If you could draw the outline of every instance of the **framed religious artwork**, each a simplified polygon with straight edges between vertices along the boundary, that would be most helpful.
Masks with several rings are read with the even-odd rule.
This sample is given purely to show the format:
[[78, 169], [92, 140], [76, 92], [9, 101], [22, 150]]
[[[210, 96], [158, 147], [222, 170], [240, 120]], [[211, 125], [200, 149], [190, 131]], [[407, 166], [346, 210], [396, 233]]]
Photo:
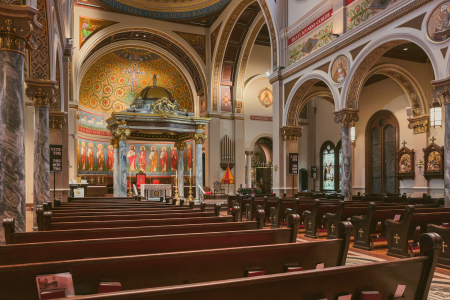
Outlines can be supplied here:
[[266, 88], [261, 89], [258, 95], [258, 100], [261, 105], [265, 108], [270, 108], [273, 104], [273, 95], [271, 89], [270, 89], [266, 87]]
[[444, 1], [434, 8], [429, 17], [427, 23], [427, 33], [428, 37], [432, 42], [441, 43], [447, 41], [450, 37], [450, 1]]
[[347, 75], [349, 68], [349, 63], [348, 58], [344, 55], [339, 55], [334, 61], [331, 67], [331, 75], [333, 82], [338, 84], [342, 83], [345, 79]]
[[401, 180], [404, 179], [414, 179], [415, 175], [414, 156], [414, 150], [409, 149], [406, 145], [408, 143], [404, 142], [403, 143], [403, 147], [397, 152], [396, 161], [396, 168], [397, 178]]
[[432, 137], [431, 144], [427, 147], [423, 149], [424, 153], [424, 176], [427, 180], [434, 179], [444, 179], [444, 147], [437, 146], [434, 142], [436, 138]]

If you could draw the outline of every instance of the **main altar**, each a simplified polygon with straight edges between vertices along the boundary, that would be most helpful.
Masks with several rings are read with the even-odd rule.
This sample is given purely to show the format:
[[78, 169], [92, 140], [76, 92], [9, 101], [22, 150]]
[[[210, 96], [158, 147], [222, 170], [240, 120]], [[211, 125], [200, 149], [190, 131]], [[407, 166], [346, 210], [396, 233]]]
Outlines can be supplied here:
[[146, 200], [159, 200], [161, 196], [163, 198], [172, 196], [172, 185], [170, 184], [142, 184], [141, 187], [141, 196]]
[[[183, 161], [184, 149], [187, 149], [186, 141], [195, 140], [195, 177], [191, 178], [192, 167], [189, 171], [189, 183], [195, 178], [195, 194], [199, 198], [199, 190], [198, 183], [203, 183], [202, 144], [206, 138], [205, 127], [211, 119], [207, 118], [195, 117], [194, 113], [188, 112], [180, 106], [167, 89], [157, 86], [156, 74], [153, 78], [153, 85], [145, 88], [138, 94], [129, 108], [121, 112], [113, 112], [110, 118], [106, 119], [107, 127], [113, 137], [111, 143], [114, 147], [114, 197], [122, 197], [127, 195], [127, 141], [172, 142], [178, 153], [177, 158], [177, 168], [175, 184], [176, 193], [174, 196], [179, 199], [193, 200], [192, 196], [188, 198], [184, 193], [184, 170]], [[149, 190], [166, 193], [168, 186], [158, 190], [146, 184], [141, 189], [141, 195], [143, 190]]]

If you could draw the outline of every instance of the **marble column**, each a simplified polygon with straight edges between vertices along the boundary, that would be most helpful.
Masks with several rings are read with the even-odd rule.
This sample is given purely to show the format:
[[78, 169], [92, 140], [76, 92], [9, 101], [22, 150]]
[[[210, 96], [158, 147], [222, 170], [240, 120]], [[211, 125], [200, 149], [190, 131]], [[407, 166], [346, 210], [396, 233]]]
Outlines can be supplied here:
[[203, 133], [196, 133], [194, 137], [196, 145], [196, 195], [196, 199], [200, 200], [200, 192], [199, 187], [200, 185], [203, 189], [203, 144], [207, 136]]
[[[114, 172], [118, 174], [114, 178], [114, 193], [116, 197], [127, 197], [127, 170], [126, 166], [127, 164], [126, 147], [126, 143], [127, 139], [130, 134], [130, 129], [125, 129], [119, 128], [115, 133], [118, 145], [117, 153], [117, 165], [115, 162]], [[116, 163], [116, 156], [115, 161]]]
[[184, 151], [186, 147], [186, 143], [184, 142], [178, 142], [174, 145], [177, 149], [177, 158], [178, 162], [177, 166], [178, 182], [178, 191], [179, 199], [184, 199], [184, 156], [183, 158]]
[[[50, 200], [50, 162], [49, 139], [49, 104], [54, 101], [55, 93], [58, 88], [56, 81], [36, 79], [26, 79], [25, 81], [27, 85], [26, 94], [33, 102], [35, 113], [34, 144], [34, 162], [33, 197], [33, 202], [34, 212], [35, 212], [38, 205], [42, 205]], [[33, 230], [37, 230], [37, 223], [36, 214], [34, 213], [33, 224]]]
[[114, 197], [118, 197], [120, 188], [119, 187], [119, 144], [116, 138], [111, 140], [111, 145], [113, 145], [114, 156], [113, 175], [113, 189]]
[[247, 188], [251, 188], [252, 186], [252, 180], [251, 176], [252, 166], [252, 158], [253, 152], [251, 151], [246, 151], [247, 159]]
[[444, 114], [443, 127], [445, 127], [444, 144], [444, 207], [450, 207], [450, 90], [450, 77], [441, 80], [431, 81], [434, 89], [433, 93], [433, 97], [436, 98], [444, 103]]
[[[7, 40], [11, 42], [0, 43], [0, 161], [0, 220], [12, 217], [15, 221], [15, 232], [22, 232], [26, 231], [26, 215], [25, 210], [26, 206], [25, 191], [25, 142], [24, 119], [24, 71], [23, 73], [25, 49], [36, 49], [37, 45], [31, 42], [32, 33], [34, 29], [42, 27], [34, 18], [39, 11], [28, 6], [19, 6], [0, 3], [0, 24], [6, 24], [0, 33], [0, 40]], [[0, 244], [5, 244], [4, 230], [0, 230]]]
[[359, 110], [355, 109], [342, 109], [342, 110], [335, 112], [335, 122], [341, 124], [342, 128], [342, 162], [341, 185], [341, 193], [344, 197], [346, 202], [352, 200], [352, 150], [351, 133], [351, 129], [359, 119], [357, 114]]

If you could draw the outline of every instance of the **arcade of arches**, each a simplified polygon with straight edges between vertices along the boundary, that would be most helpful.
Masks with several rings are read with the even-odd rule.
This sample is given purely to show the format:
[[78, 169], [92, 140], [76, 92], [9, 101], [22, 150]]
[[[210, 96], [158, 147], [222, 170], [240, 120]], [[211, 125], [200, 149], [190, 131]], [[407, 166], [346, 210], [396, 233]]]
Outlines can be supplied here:
[[[136, 100], [154, 101], [168, 96], [187, 117], [206, 121], [194, 134], [183, 136], [184, 147], [177, 140], [157, 139], [150, 134], [136, 134], [139, 130], [123, 123], [130, 131], [119, 136], [124, 143], [126, 179], [135, 182], [137, 173], [145, 176], [145, 183], [159, 182], [174, 185], [177, 176], [185, 186], [180, 195], [187, 198], [190, 185], [194, 190], [194, 199], [200, 199], [203, 187], [225, 189], [227, 194], [234, 195], [242, 188], [259, 187], [268, 193], [291, 196], [299, 192], [334, 192], [349, 201], [353, 195], [366, 193], [420, 195], [425, 193], [437, 198], [445, 198], [445, 205], [450, 207], [450, 154], [450, 135], [446, 134], [450, 125], [450, 66], [449, 1], [412, 0], [376, 1], [367, 0], [323, 1], [228, 0], [190, 1], [190, 5], [170, 1], [153, 5], [151, 1], [57, 0], [0, 0], [0, 22], [10, 24], [14, 30], [0, 31], [0, 104], [6, 117], [0, 118], [0, 173], [0, 217], [15, 217], [17, 231], [25, 231], [25, 210], [59, 197], [66, 202], [71, 192], [69, 181], [79, 178], [87, 181], [86, 196], [119, 195], [115, 185], [115, 149], [119, 135], [108, 121], [126, 111], [132, 115]], [[51, 174], [50, 150], [61, 144], [62, 150], [57, 173]], [[290, 175], [290, 153], [298, 153], [298, 175]], [[235, 183], [218, 187], [227, 167], [231, 170]], [[26, 25], [26, 34], [12, 32]], [[12, 44], [4, 42], [8, 36], [16, 42]], [[195, 174], [193, 182], [189, 183], [190, 174]]]

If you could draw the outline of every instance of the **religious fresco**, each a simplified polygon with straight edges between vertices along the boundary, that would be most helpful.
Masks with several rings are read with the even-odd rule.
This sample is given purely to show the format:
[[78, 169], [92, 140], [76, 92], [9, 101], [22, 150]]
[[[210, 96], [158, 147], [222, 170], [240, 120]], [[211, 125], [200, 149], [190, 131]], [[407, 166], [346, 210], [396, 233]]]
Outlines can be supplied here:
[[441, 156], [439, 152], [437, 151], [432, 151], [428, 156], [428, 162], [426, 168], [427, 166], [427, 172], [441, 172], [441, 167], [442, 163], [441, 160]]
[[[143, 144], [137, 143], [127, 144], [126, 148], [127, 166], [127, 173], [132, 172], [132, 173], [145, 172], [148, 176], [167, 175], [176, 175], [178, 153], [173, 143], [157, 143]], [[79, 138], [77, 143], [78, 163], [78, 174], [82, 175], [91, 174], [99, 174], [112, 175], [114, 167], [114, 150], [112, 146], [109, 142], [91, 140]], [[185, 176], [189, 174], [189, 170], [193, 168], [193, 150], [194, 145], [193, 141], [188, 141], [186, 149], [183, 151], [184, 171]]]
[[434, 9], [429, 18], [427, 24], [427, 31], [429, 39], [435, 42], [444, 42], [450, 38], [450, 1], [445, 1], [440, 4]]
[[412, 162], [410, 154], [403, 154], [400, 159], [399, 166], [399, 173], [411, 173], [413, 168], [412, 166]]
[[175, 32], [191, 45], [200, 56], [204, 63], [206, 63], [206, 46], [205, 37], [204, 35], [200, 35], [188, 33], [179, 32]]
[[97, 19], [88, 17], [84, 17], [80, 16], [80, 47], [79, 45], [80, 49], [88, 39], [90, 37], [96, 32], [107, 27], [119, 23], [113, 21]]
[[211, 59], [213, 59], [213, 56], [217, 40], [218, 36], [222, 23], [221, 22], [213, 32], [212, 31], [211, 38]]
[[376, 14], [386, 8], [391, 4], [396, 2], [396, 0], [358, 0], [360, 1], [355, 1], [346, 7], [348, 12], [347, 15], [347, 31], [351, 30], [368, 20]]
[[269, 108], [272, 107], [273, 103], [273, 95], [271, 89], [270, 89], [266, 87], [259, 92], [258, 96], [258, 100], [261, 105], [265, 108]]
[[334, 61], [332, 65], [331, 72], [331, 74], [333, 82], [338, 83], [342, 83], [345, 79], [348, 73], [349, 67], [349, 63], [348, 58], [344, 55], [339, 55]]
[[226, 112], [232, 112], [232, 104], [231, 91], [230, 87], [226, 86], [221, 86], [221, 111]]
[[124, 48], [107, 53], [96, 61], [88, 70], [81, 83], [79, 96], [81, 107], [85, 107], [90, 110], [107, 113], [124, 111], [132, 103], [139, 92], [145, 88], [152, 84], [152, 78], [155, 73], [157, 76], [157, 85], [167, 89], [178, 103], [189, 112], [193, 112], [193, 104], [191, 92], [182, 74], [168, 61], [154, 52], [137, 48]]

